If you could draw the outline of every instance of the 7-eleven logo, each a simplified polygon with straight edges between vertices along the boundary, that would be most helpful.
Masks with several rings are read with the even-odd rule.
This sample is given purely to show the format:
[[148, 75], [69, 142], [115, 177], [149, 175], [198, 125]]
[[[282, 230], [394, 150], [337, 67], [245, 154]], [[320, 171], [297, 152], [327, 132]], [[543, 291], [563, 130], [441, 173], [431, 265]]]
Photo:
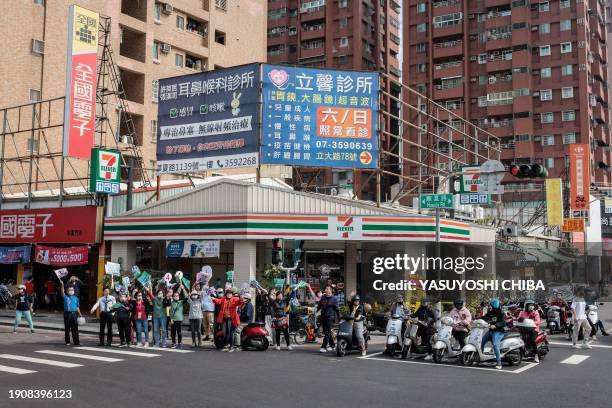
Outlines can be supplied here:
[[339, 223], [343, 223], [342, 224], [341, 226], [337, 226], [337, 230], [338, 232], [342, 232], [342, 238], [349, 238], [349, 234], [354, 231], [354, 227], [352, 226], [353, 222], [353, 217], [338, 217], [337, 219]]
[[115, 178], [118, 172], [118, 155], [113, 153], [101, 152], [100, 155], [100, 165], [99, 169], [100, 177], [106, 180], [111, 180]]

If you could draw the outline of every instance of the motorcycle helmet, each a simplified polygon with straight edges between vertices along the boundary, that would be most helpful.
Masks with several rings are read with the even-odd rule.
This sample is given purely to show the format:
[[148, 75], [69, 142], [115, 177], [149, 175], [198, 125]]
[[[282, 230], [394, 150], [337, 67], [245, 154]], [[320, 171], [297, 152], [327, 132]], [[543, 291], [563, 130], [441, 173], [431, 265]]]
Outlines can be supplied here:
[[360, 301], [360, 296], [357, 294], [355, 295], [351, 298], [351, 302]]
[[530, 310], [535, 310], [535, 303], [534, 301], [529, 299], [530, 300], [525, 300], [524, 304], [524, 308], [526, 311], [530, 311], [529, 306], [533, 306], [533, 309]]
[[402, 296], [400, 295], [399, 294], [396, 298], [396, 303], [402, 303], [402, 305], [404, 301]]
[[422, 302], [421, 303], [422, 306], [427, 307], [429, 306], [430, 302], [428, 298], [423, 298]]
[[499, 299], [495, 298], [494, 298], [489, 301], [489, 305], [494, 309], [499, 309], [500, 307], [500, 303]]
[[458, 299], [454, 301], [454, 307], [459, 310], [463, 308], [464, 304], [464, 303], [463, 299]]

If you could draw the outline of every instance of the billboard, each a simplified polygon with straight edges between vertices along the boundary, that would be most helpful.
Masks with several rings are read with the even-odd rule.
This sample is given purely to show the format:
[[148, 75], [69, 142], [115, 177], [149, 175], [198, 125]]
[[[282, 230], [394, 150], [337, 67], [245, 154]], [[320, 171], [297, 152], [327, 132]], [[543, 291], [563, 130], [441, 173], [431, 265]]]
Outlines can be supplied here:
[[163, 79], [159, 81], [158, 121], [157, 140], [157, 172], [162, 173], [196, 172], [216, 169], [254, 167], [258, 167], [259, 123], [259, 64], [251, 64], [227, 69], [211, 71], [189, 75]]
[[220, 251], [220, 240], [214, 240], [198, 241], [194, 240], [182, 240], [178, 241], [167, 241], [166, 246], [166, 256], [169, 257], [196, 258], [219, 257]]
[[378, 132], [377, 121], [379, 84], [378, 74], [374, 72], [339, 71], [268, 65], [264, 64], [262, 72], [262, 126], [261, 161], [265, 164], [344, 168], [378, 168]]
[[65, 266], [82, 265], [88, 263], [88, 252], [89, 248], [88, 245], [68, 247], [52, 247], [48, 246], [38, 245], [36, 247], [34, 261], [38, 263], [55, 266]]
[[113, 194], [119, 194], [120, 190], [121, 162], [121, 153], [117, 151], [109, 150], [98, 148], [94, 148], [92, 151], [90, 166], [90, 192]]
[[71, 5], [69, 11], [68, 46], [64, 110], [63, 155], [78, 158], [89, 159], [94, 145], [96, 89], [97, 75], [98, 23], [99, 14], [75, 5]]
[[0, 247], [0, 264], [12, 264], [29, 263], [31, 255], [31, 245], [24, 245], [26, 246], [4, 247]]
[[588, 211], [589, 207], [590, 173], [590, 150], [588, 144], [570, 144], [570, 208], [574, 211]]
[[563, 210], [562, 187], [562, 183], [560, 178], [545, 179], [546, 195], [547, 221], [548, 226], [559, 226], [563, 225]]

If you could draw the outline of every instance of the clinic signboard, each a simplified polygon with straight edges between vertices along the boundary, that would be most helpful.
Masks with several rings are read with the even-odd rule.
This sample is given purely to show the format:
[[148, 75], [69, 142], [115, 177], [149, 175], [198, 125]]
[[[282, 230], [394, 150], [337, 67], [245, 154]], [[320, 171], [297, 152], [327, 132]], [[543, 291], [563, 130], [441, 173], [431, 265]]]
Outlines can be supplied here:
[[174, 173], [195, 172], [218, 169], [257, 167], [259, 160], [259, 106], [260, 64], [251, 64], [220, 70], [209, 71], [190, 75], [163, 79], [159, 80], [158, 103], [157, 157], [157, 173]]
[[261, 160], [263, 164], [299, 166], [370, 169], [378, 167], [378, 129], [377, 125], [379, 81], [377, 72], [340, 71], [269, 65], [264, 64], [262, 70], [262, 121]]

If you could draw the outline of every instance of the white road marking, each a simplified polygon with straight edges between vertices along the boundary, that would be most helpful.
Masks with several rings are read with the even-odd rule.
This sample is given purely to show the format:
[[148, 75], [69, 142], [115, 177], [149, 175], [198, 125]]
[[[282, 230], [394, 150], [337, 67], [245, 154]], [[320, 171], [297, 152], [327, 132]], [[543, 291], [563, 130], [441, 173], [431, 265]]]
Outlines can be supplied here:
[[540, 364], [536, 363], [528, 362], [530, 363], [523, 363], [523, 366], [517, 369], [512, 371], [512, 372], [517, 374], [528, 370]]
[[75, 350], [82, 350], [99, 352], [110, 353], [129, 355], [144, 357], [156, 357], [160, 355], [158, 354], [148, 353], [131, 351], [125, 350], [119, 350], [107, 348], [99, 347], [100, 348], [94, 347], [79, 347]]
[[0, 354], [0, 358], [21, 361], [34, 363], [61, 367], [70, 368], [79, 367], [83, 365], [81, 364], [73, 363], [69, 363], [61, 361], [42, 359], [24, 356], [8, 354]]
[[[549, 344], [556, 345], [558, 345], [570, 347], [572, 346], [572, 343], [559, 342], [553, 341], [549, 341]], [[604, 345], [592, 344], [590, 345], [594, 348], [612, 348], [612, 346], [608, 345]], [[582, 348], [582, 344], [579, 344], [581, 348]]]
[[460, 365], [442, 364], [438, 364], [425, 362], [421, 361], [405, 360], [398, 359], [384, 358], [370, 357], [381, 353], [375, 353], [370, 356], [360, 357], [357, 358], [363, 359], [390, 362], [425, 365], [441, 367], [447, 367], [464, 369], [481, 370], [505, 373], [516, 374], [526, 371], [538, 365], [539, 364], [533, 363], [523, 363], [525, 365], [515, 370], [501, 369], [503, 370], [497, 370], [493, 368], [479, 367], [472, 367]]
[[378, 352], [370, 354], [369, 354], [365, 356], [361, 356], [357, 358], [363, 359], [367, 359], [378, 355], [382, 355], [384, 353], [382, 352]]
[[24, 374], [35, 373], [36, 371], [24, 369], [19, 368], [0, 365], [0, 372], [6, 372], [16, 374]]
[[193, 350], [177, 349], [178, 348], [172, 349], [173, 348], [155, 347], [150, 347], [146, 348], [142, 346], [134, 346], [131, 348], [153, 351], [163, 351], [179, 353], [190, 353], [194, 352]]
[[591, 356], [575, 354], [565, 359], [560, 362], [562, 364], [568, 364], [577, 365], [581, 363], [590, 357]]
[[115, 362], [124, 361], [123, 359], [107, 357], [90, 355], [75, 353], [66, 352], [51, 350], [38, 350], [34, 352], [41, 353], [69, 357], [79, 358], [93, 360], [108, 362]]

